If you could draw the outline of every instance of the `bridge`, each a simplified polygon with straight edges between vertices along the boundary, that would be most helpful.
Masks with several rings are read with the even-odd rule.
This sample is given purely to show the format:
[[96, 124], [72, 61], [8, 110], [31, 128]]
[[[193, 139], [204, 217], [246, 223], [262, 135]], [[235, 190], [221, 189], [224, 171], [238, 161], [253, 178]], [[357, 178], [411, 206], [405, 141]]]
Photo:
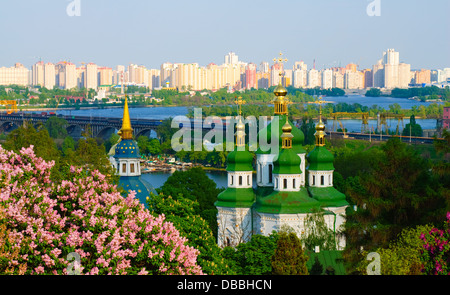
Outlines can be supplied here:
[[[381, 134], [355, 133], [345, 133], [341, 132], [327, 131], [327, 138], [337, 138], [354, 139], [358, 140], [377, 141], [386, 141], [391, 138], [396, 137], [400, 138], [403, 142], [407, 143], [418, 144], [433, 144], [435, 139], [431, 137], [422, 137], [393, 135]], [[443, 140], [442, 138], [438, 138], [438, 140]]]
[[[113, 133], [121, 129], [122, 123], [122, 118], [79, 116], [71, 116], [57, 115], [58, 118], [64, 119], [68, 123], [66, 127], [67, 133], [75, 138], [81, 137], [81, 134], [89, 129], [93, 137], [97, 137], [107, 139]], [[26, 122], [32, 123], [35, 128], [41, 124], [45, 124], [50, 117], [56, 116], [56, 115], [44, 112], [40, 114], [32, 113], [26, 113], [0, 114], [0, 133], [6, 132], [7, 133], [17, 128]], [[131, 122], [136, 138], [142, 135], [149, 136], [152, 131], [156, 132], [157, 127], [162, 123], [162, 120], [150, 119], [131, 119]]]

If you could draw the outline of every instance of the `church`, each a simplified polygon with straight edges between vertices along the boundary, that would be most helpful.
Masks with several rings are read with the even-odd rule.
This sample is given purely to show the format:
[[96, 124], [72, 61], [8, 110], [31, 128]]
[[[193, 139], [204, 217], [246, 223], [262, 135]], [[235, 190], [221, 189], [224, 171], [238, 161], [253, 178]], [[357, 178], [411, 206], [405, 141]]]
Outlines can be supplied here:
[[[274, 231], [279, 231], [282, 226], [288, 226], [294, 230], [299, 238], [305, 233], [304, 221], [308, 214], [323, 213], [326, 224], [335, 234], [345, 220], [345, 209], [349, 205], [344, 194], [336, 190], [333, 186], [334, 157], [325, 147], [325, 126], [322, 120], [321, 106], [319, 120], [316, 126], [314, 149], [307, 155], [303, 146], [304, 134], [288, 118], [288, 104], [287, 91], [280, 83], [274, 91], [274, 115], [271, 123], [259, 131], [257, 139], [273, 139], [272, 131], [278, 141], [278, 153], [271, 150], [265, 151], [259, 147], [256, 153], [256, 184], [253, 183], [253, 155], [245, 148], [245, 127], [240, 110], [237, 120], [235, 137], [236, 141], [234, 151], [230, 152], [227, 159], [227, 174], [228, 180], [226, 190], [219, 194], [215, 203], [218, 210], [217, 218], [218, 228], [218, 243], [219, 247], [230, 246], [235, 246], [250, 239], [252, 235], [258, 234], [268, 236]], [[345, 245], [345, 241], [337, 239], [337, 248], [342, 249]], [[277, 119], [279, 128], [272, 128], [273, 119]]]
[[148, 206], [146, 200], [152, 193], [156, 194], [156, 191], [150, 183], [141, 178], [141, 169], [140, 162], [141, 158], [137, 142], [133, 138], [133, 131], [129, 114], [127, 98], [125, 97], [122, 126], [118, 133], [120, 140], [117, 144], [112, 147], [108, 155], [111, 163], [118, 173], [119, 177], [119, 186], [127, 193], [133, 190], [136, 192], [136, 198], [147, 208]]

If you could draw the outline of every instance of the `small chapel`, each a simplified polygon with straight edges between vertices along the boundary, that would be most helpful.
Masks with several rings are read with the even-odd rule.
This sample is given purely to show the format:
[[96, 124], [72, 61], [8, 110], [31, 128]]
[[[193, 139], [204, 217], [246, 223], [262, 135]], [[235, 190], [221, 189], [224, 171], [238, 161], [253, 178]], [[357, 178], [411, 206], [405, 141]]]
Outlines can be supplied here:
[[[218, 210], [217, 218], [218, 228], [218, 243], [220, 247], [235, 246], [250, 239], [252, 235], [258, 234], [268, 236], [274, 231], [278, 231], [284, 226], [288, 226], [294, 230], [300, 239], [305, 232], [305, 226], [304, 222], [308, 214], [323, 214], [327, 226], [336, 234], [345, 220], [345, 210], [349, 205], [344, 194], [333, 188], [334, 155], [325, 148], [325, 125], [322, 120], [321, 98], [319, 102], [320, 113], [318, 122], [315, 128], [315, 147], [308, 155], [303, 147], [304, 135], [288, 118], [288, 103], [287, 90], [282, 86], [281, 79], [279, 85], [275, 88], [274, 113], [271, 123], [258, 132], [258, 141], [277, 138], [279, 147], [276, 153], [271, 149], [267, 151], [258, 147], [256, 154], [256, 164], [253, 156], [245, 146], [245, 127], [241, 110], [237, 118], [235, 137], [235, 149], [228, 154], [226, 171], [228, 179], [226, 190], [220, 193], [215, 204]], [[345, 246], [345, 241], [336, 237], [338, 250]], [[272, 128], [273, 121], [278, 119], [278, 128]], [[254, 170], [256, 170], [256, 177], [254, 178]]]
[[156, 194], [156, 191], [150, 183], [141, 178], [141, 169], [140, 162], [141, 158], [137, 142], [133, 138], [133, 131], [130, 118], [127, 99], [125, 96], [124, 109], [123, 111], [122, 126], [118, 133], [120, 139], [118, 143], [112, 147], [109, 153], [110, 161], [112, 165], [117, 171], [119, 176], [119, 186], [127, 193], [133, 190], [136, 192], [136, 198], [146, 207], [148, 207], [147, 203], [147, 199], [152, 193]]

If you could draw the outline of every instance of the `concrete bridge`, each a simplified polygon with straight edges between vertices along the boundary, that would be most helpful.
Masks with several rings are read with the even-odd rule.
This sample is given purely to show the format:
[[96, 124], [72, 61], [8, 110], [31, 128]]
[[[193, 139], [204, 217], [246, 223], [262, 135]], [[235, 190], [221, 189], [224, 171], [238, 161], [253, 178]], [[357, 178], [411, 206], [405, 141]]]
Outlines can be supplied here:
[[[117, 132], [122, 127], [122, 119], [120, 118], [97, 117], [83, 116], [68, 116], [58, 115], [57, 117], [66, 120], [68, 124], [67, 124], [66, 128], [69, 135], [75, 138], [81, 137], [81, 134], [89, 128], [92, 136], [105, 139], [109, 138], [111, 134]], [[22, 113], [4, 114], [0, 114], [0, 133], [4, 132], [8, 133], [22, 125], [25, 121], [32, 124], [36, 127], [40, 124], [45, 124], [49, 118], [56, 115], [43, 112], [40, 114]], [[150, 136], [151, 132], [156, 132], [157, 127], [162, 123], [162, 120], [148, 119], [132, 119], [131, 122], [136, 138], [142, 135]]]

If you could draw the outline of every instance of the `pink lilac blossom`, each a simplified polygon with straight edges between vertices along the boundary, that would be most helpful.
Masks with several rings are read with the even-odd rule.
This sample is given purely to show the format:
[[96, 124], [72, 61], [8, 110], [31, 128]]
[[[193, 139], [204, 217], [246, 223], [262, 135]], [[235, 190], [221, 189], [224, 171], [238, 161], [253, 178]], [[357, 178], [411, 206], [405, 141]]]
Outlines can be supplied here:
[[0, 206], [5, 208], [5, 217], [1, 222], [6, 224], [10, 236], [16, 240], [11, 250], [20, 249], [20, 256], [10, 263], [18, 264], [27, 263], [27, 274], [66, 274], [79, 261], [74, 261], [70, 253], [76, 253], [79, 258], [82, 274], [96, 275], [101, 274], [204, 274], [197, 262], [198, 250], [187, 245], [187, 241], [170, 222], [165, 221], [164, 215], [155, 217], [136, 199], [134, 190], [124, 199], [115, 186], [108, 183], [106, 177], [97, 171], [85, 171], [79, 167], [70, 167], [70, 171], [63, 181], [56, 183], [51, 180], [51, 169], [54, 165], [53, 161], [47, 162], [35, 156], [32, 146], [23, 149], [18, 153], [5, 150], [0, 145]]

